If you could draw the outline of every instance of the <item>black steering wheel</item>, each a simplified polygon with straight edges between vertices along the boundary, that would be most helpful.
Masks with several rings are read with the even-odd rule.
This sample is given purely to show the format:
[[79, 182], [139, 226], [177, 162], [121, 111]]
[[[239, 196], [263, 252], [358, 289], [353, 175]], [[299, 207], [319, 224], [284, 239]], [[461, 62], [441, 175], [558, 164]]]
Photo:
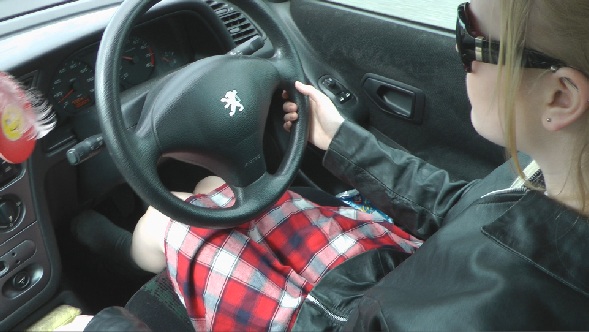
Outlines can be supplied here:
[[[160, 0], [125, 0], [120, 7], [105, 30], [98, 54], [96, 68], [96, 103], [103, 134], [108, 149], [116, 165], [131, 187], [148, 203], [171, 218], [190, 225], [212, 228], [226, 228], [233, 227], [253, 218], [271, 206], [285, 191], [296, 175], [306, 143], [307, 133], [307, 100], [294, 90], [294, 80], [304, 81], [303, 69], [294, 46], [275, 18], [273, 12], [262, 0], [229, 1], [236, 4], [265, 31], [275, 50], [274, 55], [268, 59], [251, 56], [220, 55], [198, 61], [167, 77], [150, 91], [143, 106], [140, 119], [135, 129], [127, 129], [122, 118], [119, 91], [119, 72], [123, 46], [136, 19]], [[162, 183], [157, 174], [157, 161], [166, 154], [189, 155], [201, 165], [224, 179], [234, 192], [236, 199], [235, 205], [226, 209], [208, 209], [186, 203], [175, 197]], [[276, 173], [268, 174], [263, 153], [264, 128], [273, 93], [279, 89], [285, 89], [299, 106], [299, 121], [293, 126], [287, 151]]]

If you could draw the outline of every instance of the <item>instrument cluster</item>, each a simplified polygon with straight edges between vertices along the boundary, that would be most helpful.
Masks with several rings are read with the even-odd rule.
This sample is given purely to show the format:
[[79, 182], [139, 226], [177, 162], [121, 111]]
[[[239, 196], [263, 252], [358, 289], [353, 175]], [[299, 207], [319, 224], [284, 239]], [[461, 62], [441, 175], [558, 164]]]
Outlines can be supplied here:
[[[178, 38], [167, 38], [167, 33], [160, 28], [167, 28], [167, 25], [160, 26], [154, 25], [134, 32], [127, 40], [121, 57], [120, 72], [120, 87], [121, 91], [125, 90], [154, 78], [170, 72], [199, 58], [190, 50], [189, 43], [179, 42]], [[95, 43], [77, 51], [62, 62], [53, 75], [48, 94], [56, 110], [63, 115], [71, 116], [76, 115], [89, 109], [95, 104], [95, 65], [99, 43]], [[168, 33], [173, 33], [172, 28]]]

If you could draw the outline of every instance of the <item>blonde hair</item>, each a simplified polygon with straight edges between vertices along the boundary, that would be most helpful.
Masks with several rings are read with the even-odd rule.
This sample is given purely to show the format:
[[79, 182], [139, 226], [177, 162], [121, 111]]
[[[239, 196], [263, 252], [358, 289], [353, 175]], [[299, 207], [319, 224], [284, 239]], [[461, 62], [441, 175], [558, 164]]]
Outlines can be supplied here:
[[[589, 15], [589, 0], [568, 0], [564, 1], [544, 0], [501, 0], [500, 12], [501, 16], [500, 48], [499, 59], [499, 71], [497, 85], [500, 106], [503, 110], [504, 131], [507, 156], [512, 158], [516, 171], [521, 178], [526, 179], [517, 156], [515, 102], [517, 94], [521, 87], [523, 75], [523, 70], [521, 66], [523, 48], [528, 47], [547, 54], [584, 73], [589, 73], [589, 24], [586, 19]], [[586, 162], [589, 149], [589, 123], [586, 123], [587, 133], [584, 137], [579, 137], [574, 151], [578, 159], [572, 162], [578, 190], [577, 196], [583, 211], [587, 208], [586, 200], [589, 195], [589, 187], [587, 179], [583, 171], [583, 166]], [[528, 186], [533, 189], [545, 190], [528, 182]]]

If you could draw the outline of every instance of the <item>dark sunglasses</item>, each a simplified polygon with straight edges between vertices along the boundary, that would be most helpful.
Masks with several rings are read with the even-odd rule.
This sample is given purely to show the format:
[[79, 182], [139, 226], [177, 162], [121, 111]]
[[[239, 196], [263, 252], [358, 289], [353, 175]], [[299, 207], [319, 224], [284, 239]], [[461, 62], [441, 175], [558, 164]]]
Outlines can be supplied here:
[[[487, 40], [482, 36], [474, 36], [470, 33], [473, 31], [468, 15], [469, 3], [464, 3], [458, 6], [458, 14], [456, 32], [456, 39], [457, 49], [459, 53], [466, 72], [470, 73], [472, 70], [472, 62], [476, 61], [493, 64], [498, 64], [500, 43], [496, 41]], [[566, 64], [559, 60], [551, 57], [540, 52], [524, 48], [523, 53], [522, 66], [526, 68], [551, 69], [554, 71], [559, 68], [566, 67]]]

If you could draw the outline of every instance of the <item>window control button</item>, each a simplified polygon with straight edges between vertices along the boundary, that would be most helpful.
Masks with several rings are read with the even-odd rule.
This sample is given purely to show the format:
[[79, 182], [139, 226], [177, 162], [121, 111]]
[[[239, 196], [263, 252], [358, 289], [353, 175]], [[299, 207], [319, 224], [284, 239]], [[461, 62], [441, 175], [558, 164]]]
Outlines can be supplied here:
[[351, 93], [347, 91], [343, 91], [337, 95], [338, 101], [341, 105], [342, 104], [352, 99], [352, 95]]

